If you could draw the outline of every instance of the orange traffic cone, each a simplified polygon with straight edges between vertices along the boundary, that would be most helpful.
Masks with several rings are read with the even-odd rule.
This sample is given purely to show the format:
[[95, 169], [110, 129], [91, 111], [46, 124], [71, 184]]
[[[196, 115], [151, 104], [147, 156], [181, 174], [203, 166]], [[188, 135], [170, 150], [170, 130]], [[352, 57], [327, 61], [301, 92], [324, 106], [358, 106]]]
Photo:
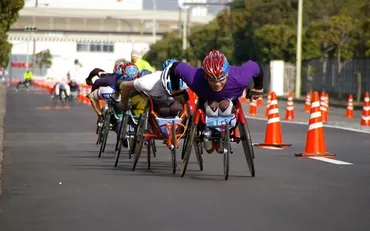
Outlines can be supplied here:
[[290, 144], [284, 144], [282, 140], [282, 134], [280, 125], [280, 121], [278, 107], [277, 98], [275, 92], [271, 92], [271, 100], [269, 108], [268, 118], [264, 143], [258, 143], [253, 145], [261, 148], [276, 149], [286, 148], [287, 147], [292, 145]]
[[290, 92], [288, 98], [286, 107], [285, 120], [294, 120], [295, 115], [294, 113], [294, 109], [293, 94], [294, 93]]
[[268, 93], [267, 101], [266, 105], [265, 116], [268, 117], [270, 103], [271, 101], [271, 92]]
[[306, 97], [304, 108], [304, 112], [308, 112], [309, 114], [310, 110], [311, 98], [310, 92], [307, 92]]
[[369, 94], [367, 91], [365, 94], [363, 107], [361, 123], [361, 126], [370, 126], [370, 103]]
[[305, 151], [304, 153], [296, 154], [294, 156], [307, 158], [310, 157], [318, 157], [335, 158], [335, 154], [331, 154], [326, 151], [326, 147], [323, 127], [322, 120], [320, 105], [319, 94], [318, 92], [312, 92], [312, 99], [310, 115], [308, 131], [307, 134]]
[[249, 115], [253, 116], [257, 115], [257, 104], [255, 100], [254, 99], [251, 103], [250, 101]]
[[328, 120], [328, 114], [327, 110], [328, 110], [326, 102], [326, 94], [325, 92], [321, 92], [320, 101], [320, 108], [322, 115], [322, 122], [327, 122]]
[[257, 100], [257, 107], [259, 107], [263, 106], [263, 101], [262, 97], [259, 97]]
[[347, 108], [346, 111], [345, 118], [352, 118], [354, 117], [353, 104], [353, 98], [352, 94], [350, 94], [348, 100]]

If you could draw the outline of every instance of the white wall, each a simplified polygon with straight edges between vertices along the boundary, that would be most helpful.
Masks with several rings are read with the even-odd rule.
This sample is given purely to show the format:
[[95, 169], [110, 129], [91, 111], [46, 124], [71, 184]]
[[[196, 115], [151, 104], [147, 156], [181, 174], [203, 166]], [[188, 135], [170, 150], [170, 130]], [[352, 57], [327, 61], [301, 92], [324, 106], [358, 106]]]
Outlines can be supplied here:
[[[87, 9], [97, 9], [101, 10], [105, 9], [118, 10], [143, 10], [143, 0], [120, 0], [122, 1], [114, 0], [38, 0], [38, 7], [61, 8]], [[35, 7], [35, 0], [29, 0], [25, 2], [25, 7]]]
[[[144, 43], [130, 44], [132, 43], [116, 43], [114, 49], [114, 53], [92, 52], [77, 52], [77, 42], [54, 42], [38, 41], [36, 44], [36, 48], [35, 52], [37, 53], [48, 48], [53, 56], [52, 65], [50, 69], [49, 68], [45, 77], [51, 77], [57, 80], [59, 79], [66, 78], [67, 73], [70, 71], [71, 77], [79, 81], [83, 82], [93, 68], [100, 68], [110, 72], [112, 71], [114, 65], [114, 61], [120, 58], [123, 58], [129, 61], [131, 58], [131, 52], [133, 47], [144, 52], [145, 52], [149, 49], [149, 45]], [[33, 48], [32, 42], [20, 41], [10, 41], [13, 45], [12, 54], [16, 55], [23, 54], [23, 55], [27, 54], [27, 42], [28, 46], [29, 62], [31, 62], [31, 56]], [[76, 58], [82, 65], [82, 67], [73, 65]]]

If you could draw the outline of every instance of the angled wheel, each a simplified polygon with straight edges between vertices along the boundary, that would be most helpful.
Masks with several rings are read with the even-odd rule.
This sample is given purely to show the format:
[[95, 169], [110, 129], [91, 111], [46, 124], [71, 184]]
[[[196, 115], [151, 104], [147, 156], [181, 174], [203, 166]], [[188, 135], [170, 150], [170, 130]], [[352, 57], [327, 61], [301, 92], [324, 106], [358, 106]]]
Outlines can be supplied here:
[[125, 116], [122, 121], [120, 126], [119, 135], [117, 141], [117, 146], [116, 150], [117, 150], [115, 161], [115, 167], [117, 167], [122, 148], [122, 140], [123, 138], [127, 138], [126, 135], [127, 131], [128, 121], [129, 115], [125, 115]]
[[244, 152], [245, 156], [249, 169], [251, 176], [254, 177], [255, 175], [254, 157], [254, 152], [253, 148], [252, 141], [247, 123], [247, 122], [244, 124], [240, 124], [239, 122], [240, 139], [241, 139]]
[[231, 142], [230, 141], [230, 132], [228, 123], [225, 124], [225, 129], [224, 134], [221, 141], [222, 143], [223, 160], [224, 175], [224, 179], [227, 180], [228, 180], [229, 175], [230, 163]]
[[156, 157], [156, 153], [157, 151], [156, 146], [154, 138], [152, 141], [151, 139], [151, 145], [153, 153], [153, 156]]
[[196, 141], [194, 144], [195, 144], [194, 147], [195, 152], [197, 160], [200, 170], [201, 171], [203, 171], [203, 165], [202, 150], [202, 143]]
[[[191, 127], [188, 122], [188, 125], [186, 127], [185, 135], [182, 148], [181, 158], [183, 161], [186, 152], [186, 148], [190, 135], [190, 127]], [[191, 115], [188, 120], [191, 121], [192, 119]]]
[[182, 178], [185, 174], [189, 161], [192, 149], [194, 143], [196, 138], [197, 126], [193, 124], [191, 124], [188, 133], [189, 133], [188, 140], [185, 146], [184, 145], [185, 150], [182, 167], [181, 174], [181, 176]]
[[151, 165], [151, 149], [152, 143], [151, 141], [153, 140], [148, 140], [146, 145], [147, 151], [147, 166], [148, 170], [150, 169]]
[[100, 149], [99, 153], [98, 158], [100, 158], [103, 151], [104, 153], [105, 149], [105, 148], [107, 141], [110, 128], [110, 120], [111, 114], [109, 113], [107, 113], [105, 118], [102, 130], [102, 134], [101, 138]]
[[173, 173], [174, 175], [176, 172], [177, 165], [176, 156], [177, 143], [176, 134], [176, 126], [175, 121], [172, 121], [171, 132], [171, 141], [173, 146], [171, 150], [172, 167]]
[[134, 145], [132, 152], [134, 157], [132, 169], [132, 171], [134, 171], [138, 162], [145, 139], [145, 132], [146, 134], [145, 123], [147, 122], [146, 117], [147, 116], [143, 113], [140, 117], [137, 128], [135, 133], [133, 145]]

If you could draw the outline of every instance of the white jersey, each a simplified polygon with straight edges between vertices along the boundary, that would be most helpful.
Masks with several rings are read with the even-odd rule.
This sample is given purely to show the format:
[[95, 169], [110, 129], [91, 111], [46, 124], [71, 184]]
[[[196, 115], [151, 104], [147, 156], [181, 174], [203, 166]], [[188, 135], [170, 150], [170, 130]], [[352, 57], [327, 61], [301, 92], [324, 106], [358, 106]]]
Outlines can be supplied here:
[[98, 92], [97, 90], [97, 95], [99, 99], [110, 99], [114, 94], [115, 90], [113, 88], [109, 87], [99, 87]]
[[170, 103], [174, 100], [172, 97], [168, 96], [165, 90], [162, 85], [161, 80], [161, 75], [162, 71], [156, 71], [156, 72], [141, 77], [134, 80], [133, 85], [135, 89], [139, 92], [144, 92], [148, 95], [152, 97], [156, 102], [161, 101]]

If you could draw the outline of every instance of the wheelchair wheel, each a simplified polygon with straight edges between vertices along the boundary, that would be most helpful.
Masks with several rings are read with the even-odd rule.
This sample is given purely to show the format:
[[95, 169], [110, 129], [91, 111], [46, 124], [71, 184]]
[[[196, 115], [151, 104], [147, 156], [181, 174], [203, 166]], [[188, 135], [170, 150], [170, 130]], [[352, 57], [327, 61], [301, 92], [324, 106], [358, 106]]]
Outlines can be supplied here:
[[202, 150], [202, 143], [196, 141], [194, 147], [195, 152], [198, 164], [199, 164], [200, 171], [203, 171], [203, 165]]
[[181, 173], [181, 177], [183, 177], [185, 174], [187, 168], [191, 153], [193, 144], [194, 144], [196, 137], [197, 129], [197, 125], [191, 124], [189, 130], [188, 132], [187, 130], [188, 141], [187, 141], [185, 146], [184, 147], [185, 151], [183, 161]]
[[177, 165], [176, 156], [177, 143], [176, 134], [176, 126], [175, 121], [172, 121], [171, 132], [171, 140], [173, 147], [171, 150], [171, 154], [173, 174], [177, 173], [176, 172]]
[[151, 145], [153, 153], [153, 157], [156, 157], [156, 153], [157, 151], [156, 146], [154, 138], [152, 141], [151, 139]]
[[224, 179], [227, 180], [228, 180], [230, 165], [230, 159], [231, 147], [230, 136], [230, 132], [228, 123], [226, 123], [225, 127], [225, 131], [223, 136], [221, 139], [222, 145], [221, 147], [223, 151], [223, 157], [224, 175]]
[[[185, 137], [184, 138], [182, 150], [181, 157], [182, 161], [183, 160], [186, 152], [186, 148], [189, 138], [190, 134], [189, 130], [190, 132], [190, 128], [189, 123], [187, 127], [186, 125]], [[187, 120], [191, 121], [192, 120], [191, 115], [190, 118]]]
[[139, 160], [142, 148], [145, 138], [146, 129], [145, 128], [146, 118], [147, 118], [145, 114], [144, 113], [140, 116], [139, 120], [135, 134], [134, 138], [133, 147], [134, 145], [132, 152], [134, 156], [133, 166], [132, 167], [132, 171], [134, 171]]
[[109, 113], [107, 113], [105, 118], [102, 130], [101, 144], [99, 153], [98, 158], [100, 158], [103, 151], [104, 153], [106, 145], [108, 137], [108, 136], [110, 129], [110, 120], [111, 114]]
[[115, 165], [113, 166], [117, 167], [121, 151], [122, 147], [122, 138], [126, 136], [126, 135], [128, 120], [129, 115], [125, 115], [125, 116], [121, 122], [120, 128], [120, 132], [117, 140], [116, 149], [117, 151], [115, 161]]
[[255, 176], [254, 157], [254, 152], [253, 148], [252, 141], [247, 123], [246, 121], [245, 124], [239, 124], [239, 129], [241, 137], [242, 144], [245, 156], [249, 169], [251, 176], [253, 177]]
[[101, 144], [103, 135], [103, 130], [104, 122], [103, 120], [103, 124], [100, 128], [97, 124], [97, 131], [98, 137], [96, 142], [96, 146], [97, 145]]
[[148, 140], [146, 145], [147, 151], [147, 169], [149, 170], [151, 166], [151, 152], [152, 144], [152, 140]]

